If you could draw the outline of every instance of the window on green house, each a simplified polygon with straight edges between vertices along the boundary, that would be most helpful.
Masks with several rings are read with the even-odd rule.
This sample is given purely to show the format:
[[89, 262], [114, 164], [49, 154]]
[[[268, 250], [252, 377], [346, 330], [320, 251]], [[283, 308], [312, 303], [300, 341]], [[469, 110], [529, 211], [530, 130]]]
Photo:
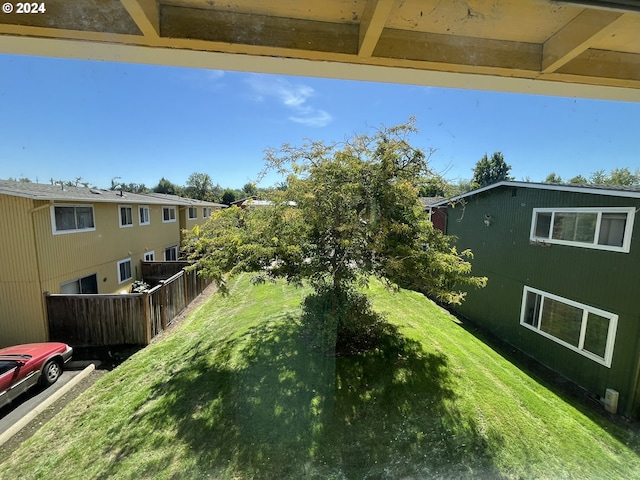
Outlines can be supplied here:
[[521, 325], [526, 327], [581, 354], [606, 366], [610, 367], [613, 353], [618, 316], [612, 313], [608, 312], [532, 288], [525, 285], [521, 313]]
[[599, 208], [534, 209], [533, 214], [530, 237], [531, 241], [541, 241], [557, 244], [623, 252], [628, 253], [630, 249], [631, 237], [635, 212], [634, 207], [603, 207]]

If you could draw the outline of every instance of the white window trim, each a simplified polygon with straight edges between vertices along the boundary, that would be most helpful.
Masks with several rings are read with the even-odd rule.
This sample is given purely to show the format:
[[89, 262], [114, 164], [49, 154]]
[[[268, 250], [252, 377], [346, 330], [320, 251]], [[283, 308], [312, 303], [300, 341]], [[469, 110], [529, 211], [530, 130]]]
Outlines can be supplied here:
[[[155, 252], [153, 251], [148, 251], [143, 254], [144, 261], [155, 261]], [[151, 256], [152, 258], [151, 260], [147, 260], [147, 256]]]
[[[629, 253], [632, 236], [635, 213], [635, 207], [585, 207], [581, 208], [533, 208], [530, 233], [530, 240], [534, 242], [542, 242], [546, 243], [611, 251], [618, 252]], [[569, 213], [598, 213], [593, 243], [570, 241], [554, 239], [551, 236], [555, 214], [556, 212]], [[623, 213], [627, 215], [627, 219], [623, 241], [623, 245], [621, 247], [597, 244], [600, 228], [601, 218], [603, 213]], [[536, 218], [538, 213], [552, 213], [549, 235], [548, 237], [539, 237], [535, 235]]]
[[[174, 206], [163, 206], [162, 215], [162, 222], [165, 223], [172, 223], [177, 221], [177, 216], [176, 207]], [[165, 220], [164, 215], [165, 208], [166, 209], [170, 211], [173, 211], [173, 218], [168, 219], [170, 220]]]
[[[178, 247], [178, 245], [171, 245], [173, 246], [166, 247], [164, 250], [164, 261], [177, 261], [178, 259], [179, 252]], [[174, 250], [175, 252], [175, 260], [167, 260], [167, 257], [166, 252], [169, 250]]]
[[[587, 305], [527, 286], [524, 286], [521, 307], [520, 324], [525, 327], [584, 356], [609, 368], [611, 367], [618, 321], [618, 315]], [[529, 324], [525, 322], [527, 293], [530, 292], [542, 296], [540, 308], [540, 313], [543, 311], [544, 299], [548, 298], [583, 310], [583, 313], [580, 338], [578, 347], [564, 341], [542, 330], [538, 327]], [[586, 318], [589, 312], [610, 319], [604, 358], [580, 348], [584, 343], [584, 339], [586, 331]]]
[[[127, 258], [117, 262], [117, 266], [118, 284], [122, 284], [127, 282], [133, 279], [133, 266], [131, 260], [131, 258]], [[120, 276], [120, 265], [127, 262], [128, 262], [130, 263], [131, 277], [124, 279], [123, 280]]]
[[[55, 204], [50, 207], [50, 209], [52, 232], [53, 235], [60, 235], [96, 231], [95, 210], [93, 204]], [[94, 227], [88, 228], [79, 229], [57, 230], [55, 214], [55, 207], [75, 207], [73, 208], [82, 207], [87, 207], [91, 208], [92, 216]]]
[[[149, 225], [150, 225], [150, 218], [151, 220], [150, 213], [150, 209], [148, 205], [139, 205], [138, 208], [138, 221], [140, 226]], [[142, 209], [146, 210], [147, 214], [147, 220], [146, 222], [142, 222], [140, 218], [140, 210], [142, 210]]]
[[211, 207], [203, 207], [202, 211], [203, 217], [204, 219], [209, 218], [211, 217], [212, 209]]
[[[198, 218], [198, 208], [196, 207], [188, 207], [187, 210], [187, 218], [190, 220], [194, 220]], [[192, 209], [195, 213], [195, 216], [191, 216], [191, 213]]]
[[[118, 205], [118, 217], [119, 227], [122, 228], [129, 228], [134, 226], [134, 221], [133, 206], [131, 205]], [[130, 209], [131, 213], [131, 224], [123, 224], [122, 221], [122, 217], [121, 213], [123, 208], [127, 208]]]

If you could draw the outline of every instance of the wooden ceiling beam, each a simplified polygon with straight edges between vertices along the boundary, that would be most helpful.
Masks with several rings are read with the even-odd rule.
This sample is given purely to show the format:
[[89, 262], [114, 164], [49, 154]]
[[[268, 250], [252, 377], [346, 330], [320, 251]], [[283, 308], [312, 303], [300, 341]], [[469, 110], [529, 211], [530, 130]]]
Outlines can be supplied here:
[[202, 40], [230, 45], [256, 46], [291, 49], [306, 51], [356, 55], [358, 46], [358, 24], [336, 23], [224, 11], [211, 9], [200, 9], [163, 5], [160, 10], [161, 38], [182, 39]]
[[151, 40], [159, 38], [160, 24], [159, 6], [156, 0], [119, 0], [145, 37]]
[[363, 57], [371, 57], [385, 26], [386, 22], [394, 3], [394, 0], [369, 0], [365, 8], [359, 27], [359, 43], [358, 56]]
[[538, 75], [540, 69], [541, 45], [532, 43], [508, 41], [429, 33], [425, 33], [393, 29], [385, 29], [374, 52], [372, 59], [381, 58], [392, 59], [397, 62], [405, 60], [410, 60], [454, 66], [456, 70], [479, 71], [485, 68], [496, 69], [510, 69], [516, 72], [529, 72], [530, 76]]
[[573, 60], [593, 46], [600, 39], [615, 32], [616, 23], [625, 15], [619, 12], [596, 10], [585, 10], [543, 44], [541, 73], [546, 74], [554, 72]]

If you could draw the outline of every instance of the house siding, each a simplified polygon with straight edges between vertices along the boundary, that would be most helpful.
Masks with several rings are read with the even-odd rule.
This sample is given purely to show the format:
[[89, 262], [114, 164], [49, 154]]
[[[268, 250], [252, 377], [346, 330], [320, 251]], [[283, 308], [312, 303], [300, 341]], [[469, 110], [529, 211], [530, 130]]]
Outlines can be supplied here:
[[[458, 249], [470, 248], [474, 252], [473, 274], [488, 276], [487, 288], [468, 292], [466, 301], [456, 311], [483, 325], [500, 337], [596, 395], [603, 396], [607, 387], [620, 391], [620, 409], [627, 414], [637, 415], [636, 393], [640, 328], [640, 288], [637, 267], [640, 261], [640, 222], [635, 220], [630, 252], [626, 253], [555, 244], [547, 246], [529, 244], [533, 208], [580, 207], [640, 207], [639, 199], [526, 188], [501, 187], [465, 198], [465, 204], [448, 209], [447, 233], [458, 237]], [[519, 325], [523, 290], [525, 285], [619, 315], [612, 364], [609, 368]], [[491, 226], [484, 225], [485, 215], [490, 215]]]
[[[117, 262], [131, 257], [133, 280], [140, 279], [140, 263], [146, 251], [155, 251], [156, 255], [168, 246], [175, 245], [179, 240], [179, 228], [177, 222], [162, 223], [162, 205], [149, 205], [150, 225], [139, 225], [139, 220], [136, 214], [137, 205], [132, 205], [134, 212], [133, 227], [119, 227], [119, 205], [107, 203], [102, 204], [96, 203], [94, 206], [95, 231], [78, 232], [56, 235], [52, 233], [51, 212], [49, 208], [37, 211], [36, 228], [37, 246], [40, 259], [43, 292], [60, 293], [60, 284], [94, 273], [97, 273], [99, 293], [118, 293], [128, 291], [131, 281], [119, 285]], [[62, 201], [55, 205], [65, 205]]]
[[31, 213], [34, 205], [31, 199], [0, 195], [0, 211], [4, 213], [0, 218], [0, 243], [3, 247], [0, 251], [0, 261], [2, 265], [0, 272], [0, 348], [16, 343], [45, 341], [47, 337], [47, 329], [44, 312], [44, 303], [40, 290], [38, 267], [33, 230], [32, 215], [37, 215], [38, 212]]

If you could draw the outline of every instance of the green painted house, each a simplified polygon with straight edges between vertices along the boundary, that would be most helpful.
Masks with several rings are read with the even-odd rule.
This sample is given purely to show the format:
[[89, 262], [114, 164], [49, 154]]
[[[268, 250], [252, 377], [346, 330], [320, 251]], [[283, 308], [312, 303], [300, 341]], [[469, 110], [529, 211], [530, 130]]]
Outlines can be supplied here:
[[435, 226], [454, 236], [459, 249], [472, 249], [474, 274], [489, 277], [487, 288], [469, 291], [465, 301], [456, 311], [580, 386], [601, 402], [606, 409], [636, 418], [640, 416], [640, 221], [635, 221], [640, 204], [640, 189], [531, 183], [504, 181], [431, 205], [431, 212]]

